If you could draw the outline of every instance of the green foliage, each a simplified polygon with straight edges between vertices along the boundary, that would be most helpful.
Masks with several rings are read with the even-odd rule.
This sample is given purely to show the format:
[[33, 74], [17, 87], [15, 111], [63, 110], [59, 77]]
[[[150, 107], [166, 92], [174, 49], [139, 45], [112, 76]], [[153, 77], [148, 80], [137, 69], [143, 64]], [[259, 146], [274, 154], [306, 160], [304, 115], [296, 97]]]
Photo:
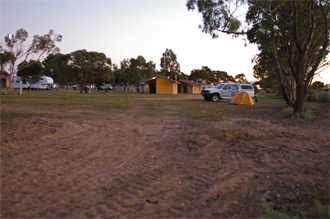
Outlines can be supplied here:
[[249, 81], [245, 78], [245, 74], [242, 73], [235, 76], [235, 78], [237, 83], [246, 83]]
[[166, 51], [164, 52], [160, 61], [161, 71], [168, 72], [172, 74], [179, 74], [180, 72], [180, 64], [178, 63], [176, 54], [170, 49], [166, 49]]
[[18, 65], [18, 70], [17, 75], [20, 76], [23, 81], [27, 81], [29, 84], [33, 84], [39, 81], [40, 80], [40, 76], [42, 76], [43, 72], [42, 64], [38, 61], [31, 60], [28, 62], [24, 61]]
[[0, 69], [1, 67], [0, 71], [3, 72], [5, 68], [9, 63], [10, 65], [11, 56], [13, 56], [13, 54], [12, 53], [7, 51], [4, 51], [0, 53], [0, 66], [1, 64]]
[[264, 50], [254, 57], [253, 61], [254, 65], [253, 70], [253, 76], [259, 80], [258, 84], [265, 90], [270, 89], [277, 92], [277, 93], [281, 93], [281, 87], [280, 89], [279, 79], [276, 73], [275, 67], [270, 54]]
[[315, 89], [313, 90], [319, 89], [323, 87], [325, 87], [324, 83], [319, 81], [317, 81], [313, 82], [313, 83], [310, 87], [310, 89]]
[[313, 204], [314, 205], [310, 207], [309, 210], [306, 215], [306, 218], [329, 218], [330, 215], [329, 214], [330, 210], [329, 205], [330, 204], [322, 205], [320, 201], [316, 200], [315, 200]]
[[[306, 212], [304, 214], [304, 218], [329, 218], [329, 204], [323, 204], [319, 201], [318, 200], [314, 200], [312, 204], [307, 204], [311, 206], [306, 206], [306, 204], [303, 205], [304, 208], [306, 208]], [[296, 212], [281, 212], [273, 209], [273, 208], [264, 198], [262, 204], [262, 206], [266, 211], [267, 218], [298, 218], [296, 217], [292, 217], [292, 215], [296, 215], [298, 213]]]
[[42, 64], [43, 64], [44, 68], [44, 75], [49, 76], [53, 78], [54, 82], [61, 84], [69, 84], [73, 83], [73, 79], [69, 76], [71, 69], [69, 65], [68, 64], [70, 57], [70, 55], [66, 55], [59, 53], [55, 55], [51, 54], [46, 58], [44, 60]]
[[139, 83], [143, 78], [147, 78], [153, 76], [155, 71], [155, 65], [152, 61], [146, 62], [145, 58], [141, 55], [136, 58], [137, 59], [131, 58], [130, 60], [130, 64], [128, 72], [128, 77], [130, 85], [131, 84], [135, 84], [137, 88], [139, 84]]
[[210, 68], [206, 66], [203, 66], [201, 70], [197, 69], [192, 70], [190, 76], [189, 75], [188, 80], [192, 80], [194, 81], [198, 80], [204, 83], [208, 84], [214, 82], [214, 74]]
[[280, 218], [287, 219], [290, 217], [284, 213], [282, 213], [276, 210], [274, 210], [272, 206], [268, 203], [267, 203], [265, 199], [263, 199], [262, 206], [266, 211], [267, 218]]
[[[202, 31], [209, 34], [214, 38], [219, 33], [233, 34], [233, 36], [243, 35], [247, 36], [248, 42], [257, 44], [260, 52], [255, 70], [255, 75], [263, 80], [269, 77], [277, 77], [283, 97], [289, 106], [294, 106], [295, 112], [301, 113], [302, 107], [308, 93], [309, 85], [319, 66], [326, 58], [329, 52], [330, 24], [330, 0], [306, 1], [298, 1], [294, 0], [282, 1], [228, 0], [187, 0], [187, 6], [188, 10], [196, 10], [203, 15], [203, 25], [201, 25]], [[245, 26], [239, 19], [240, 14], [238, 8], [246, 4], [248, 8], [245, 19]]]
[[323, 103], [329, 103], [330, 101], [330, 94], [329, 92], [325, 92], [318, 90], [310, 89], [309, 92], [307, 99], [309, 101]]
[[[304, 119], [311, 119], [313, 118], [312, 111], [312, 110], [306, 107], [304, 107], [301, 113], [296, 114], [295, 117], [298, 117]], [[286, 114], [290, 116], [290, 117], [294, 115], [294, 109], [292, 107], [288, 106], [284, 108], [284, 112], [286, 112]]]
[[233, 76], [227, 75], [229, 74], [225, 71], [220, 71], [216, 70], [218, 71], [212, 71], [214, 75], [214, 82], [226, 82], [224, 83], [231, 82], [236, 82], [235, 78]]
[[205, 66], [204, 66], [200, 69], [196, 69], [192, 70], [190, 76], [188, 76], [188, 80], [192, 80], [194, 81], [198, 80], [202, 82], [201, 83], [209, 84], [215, 82], [232, 82], [237, 83], [235, 82], [242, 83], [246, 83], [248, 82], [246, 78], [245, 79], [245, 74], [239, 74], [235, 76], [235, 78], [232, 76], [228, 75], [228, 73], [224, 71], [218, 71], [220, 70], [214, 71], [212, 71], [209, 67]]
[[115, 76], [115, 83], [123, 85], [125, 88], [128, 84], [135, 85], [138, 89], [139, 83], [142, 79], [150, 77], [155, 75], [155, 71], [156, 65], [151, 61], [147, 62], [144, 57], [140, 55], [135, 60], [134, 58], [122, 60], [120, 64], [120, 69], [116, 66], [114, 74]]
[[232, 4], [233, 0], [188, 0], [186, 4], [188, 10], [194, 10], [197, 8], [199, 13], [202, 13], [203, 19], [203, 23], [200, 27], [204, 33], [208, 33], [214, 38], [218, 38], [218, 32], [221, 32], [229, 34], [233, 34], [237, 35], [244, 34], [243, 26], [238, 17], [235, 17], [235, 12], [241, 7], [245, 4], [246, 0], [237, 0]]
[[95, 80], [99, 79], [103, 81], [107, 81], [114, 77], [111, 67], [111, 59], [106, 57], [104, 53], [92, 52], [88, 52], [85, 50], [80, 50], [73, 52], [69, 55], [68, 60], [66, 64], [68, 67], [67, 76], [73, 81], [77, 82], [80, 86], [80, 92], [83, 93], [83, 88], [88, 84], [95, 83]]

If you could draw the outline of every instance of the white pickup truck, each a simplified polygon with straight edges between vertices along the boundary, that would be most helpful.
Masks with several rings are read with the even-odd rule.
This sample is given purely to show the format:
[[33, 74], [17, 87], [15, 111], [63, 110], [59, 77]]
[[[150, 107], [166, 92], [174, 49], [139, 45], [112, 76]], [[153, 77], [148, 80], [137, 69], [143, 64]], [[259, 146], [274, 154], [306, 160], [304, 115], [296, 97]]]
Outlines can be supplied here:
[[204, 97], [205, 101], [211, 101], [216, 102], [220, 99], [231, 99], [236, 93], [240, 91], [244, 91], [248, 93], [251, 97], [254, 97], [254, 89], [252, 85], [250, 84], [242, 84], [226, 83], [222, 83], [215, 86], [217, 87], [202, 90], [200, 94]]

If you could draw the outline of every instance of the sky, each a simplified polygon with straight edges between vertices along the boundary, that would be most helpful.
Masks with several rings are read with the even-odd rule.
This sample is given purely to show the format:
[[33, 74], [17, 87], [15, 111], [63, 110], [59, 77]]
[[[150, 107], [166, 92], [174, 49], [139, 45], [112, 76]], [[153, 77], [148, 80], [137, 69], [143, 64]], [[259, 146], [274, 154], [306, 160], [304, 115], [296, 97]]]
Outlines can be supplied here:
[[[10, 33], [14, 34], [18, 30], [22, 28], [27, 31], [31, 42], [34, 34], [43, 35], [48, 33], [50, 29], [63, 36], [63, 41], [56, 44], [64, 55], [82, 49], [103, 53], [119, 66], [121, 61], [126, 58], [136, 58], [141, 54], [147, 62], [152, 61], [156, 64], [156, 69], [160, 70], [160, 60], [166, 49], [171, 49], [176, 55], [182, 72], [189, 75], [192, 70], [207, 66], [212, 70], [226, 71], [230, 75], [234, 76], [243, 73], [249, 81], [256, 81], [252, 72], [253, 65], [251, 61], [254, 56], [259, 53], [256, 45], [248, 44], [246, 47], [243, 39], [233, 39], [231, 35], [222, 34], [216, 39], [212, 39], [210, 35], [203, 33], [198, 27], [202, 22], [202, 15], [196, 11], [188, 11], [186, 7], [186, 0], [59, 0], [55, 1], [45, 0], [0, 0], [0, 44], [4, 45], [4, 37]], [[314, 80], [330, 83], [330, 67], [321, 73], [321, 77], [316, 76]]]

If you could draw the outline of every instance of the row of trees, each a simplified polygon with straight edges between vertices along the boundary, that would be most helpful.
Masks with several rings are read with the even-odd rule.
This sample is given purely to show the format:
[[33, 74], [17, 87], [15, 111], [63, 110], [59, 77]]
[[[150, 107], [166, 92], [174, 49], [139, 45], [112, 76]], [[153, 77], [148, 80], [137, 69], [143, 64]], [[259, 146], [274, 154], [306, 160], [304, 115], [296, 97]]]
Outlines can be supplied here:
[[[89, 52], [85, 50], [80, 50], [67, 54], [63, 54], [59, 53], [59, 48], [55, 46], [55, 42], [61, 42], [62, 36], [55, 34], [52, 30], [46, 35], [42, 37], [34, 36], [34, 40], [31, 46], [25, 51], [23, 45], [29, 35], [23, 28], [17, 31], [15, 36], [6, 36], [5, 40], [8, 50], [1, 52], [1, 71], [4, 71], [7, 64], [11, 78], [16, 74], [26, 81], [32, 84], [37, 82], [41, 75], [51, 76], [58, 84], [79, 84], [81, 93], [87, 84], [95, 84], [99, 86], [105, 83], [117, 84], [122, 85], [125, 90], [128, 85], [135, 85], [138, 89], [139, 83], [142, 79], [151, 77], [157, 74], [172, 78], [194, 80], [203, 83], [224, 82], [247, 82], [244, 74], [238, 74], [235, 78], [222, 71], [213, 71], [209, 68], [204, 66], [200, 69], [193, 70], [190, 75], [182, 73], [176, 54], [171, 49], [167, 49], [162, 55], [160, 62], [161, 67], [160, 71], [156, 70], [156, 64], [151, 61], [147, 61], [142, 55], [136, 58], [124, 59], [120, 62], [120, 66], [112, 63], [111, 59], [107, 57], [104, 53], [93, 52]], [[15, 69], [15, 63], [23, 58], [23, 60]], [[38, 54], [38, 58], [35, 58], [34, 54]], [[42, 61], [40, 60], [48, 54]]]
[[[44, 67], [40, 74], [51, 76], [58, 84], [69, 84], [76, 83], [80, 85], [81, 89], [87, 84], [96, 84], [98, 87], [104, 83], [108, 83], [122, 85], [125, 90], [128, 85], [134, 85], [137, 89], [141, 80], [151, 77], [157, 74], [174, 79], [176, 77], [178, 80], [183, 79], [198, 81], [202, 83], [227, 82], [233, 82], [246, 83], [247, 81], [244, 74], [239, 74], [234, 77], [227, 74], [227, 72], [221, 71], [213, 71], [209, 68], [204, 66], [200, 69], [193, 70], [189, 76], [181, 72], [180, 71], [180, 66], [176, 59], [175, 53], [171, 50], [167, 49], [161, 59], [161, 71], [156, 70], [156, 65], [153, 61], [148, 61], [141, 55], [136, 58], [124, 59], [120, 62], [120, 66], [111, 63], [111, 59], [106, 57], [103, 53], [89, 52], [85, 50], [79, 50], [67, 55], [64, 55], [59, 53], [55, 55], [50, 54], [42, 63]], [[31, 67], [18, 71], [19, 76], [26, 76], [29, 74], [22, 74], [28, 70], [31, 72], [36, 72], [35, 65], [31, 65]], [[31, 71], [29, 69], [33, 67], [35, 68]], [[36, 77], [30, 77], [31, 80]]]

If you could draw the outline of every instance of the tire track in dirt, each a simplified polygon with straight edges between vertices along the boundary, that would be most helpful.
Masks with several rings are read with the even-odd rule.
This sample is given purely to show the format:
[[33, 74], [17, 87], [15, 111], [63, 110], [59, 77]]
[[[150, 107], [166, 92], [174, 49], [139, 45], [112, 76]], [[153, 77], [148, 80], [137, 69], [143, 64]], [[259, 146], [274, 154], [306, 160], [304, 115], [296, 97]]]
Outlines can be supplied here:
[[[52, 176], [41, 181], [38, 185], [51, 185], [52, 180], [56, 179], [62, 183], [52, 186], [53, 190], [48, 190], [48, 194], [42, 194], [45, 200], [49, 197], [53, 196], [57, 191], [62, 190], [62, 187], [75, 184], [75, 187], [82, 188], [86, 186], [83, 180], [80, 182], [75, 182], [75, 178], [79, 175], [85, 174], [84, 179], [88, 175], [90, 171], [98, 171], [96, 167], [101, 168], [92, 162], [102, 155], [102, 151], [105, 147], [101, 146], [107, 131], [104, 129], [105, 125], [97, 123], [95, 124], [80, 121], [70, 125], [73, 126], [64, 131], [69, 131], [69, 136], [61, 138], [59, 134], [57, 139], [50, 140], [46, 143], [38, 142], [33, 143], [37, 145], [40, 144], [37, 154], [42, 154], [50, 159], [58, 159], [57, 167], [48, 167], [48, 171], [47, 176]], [[15, 161], [20, 168], [22, 172], [35, 169], [39, 172], [43, 170], [42, 166], [47, 162], [37, 159], [25, 162], [19, 162], [22, 160]], [[65, 145], [67, 141], [71, 141], [72, 139], [75, 141], [77, 140], [76, 144], [70, 144], [68, 148], [61, 147], [62, 144]], [[52, 145], [54, 142], [57, 146], [53, 149], [49, 150], [48, 145]], [[119, 159], [117, 162], [113, 162], [111, 167], [115, 166], [121, 162]], [[118, 153], [114, 152], [116, 155], [126, 153], [119, 149]], [[11, 178], [22, 178], [18, 173]], [[3, 188], [6, 187], [7, 183], [3, 181]], [[34, 177], [39, 178], [37, 173]], [[63, 152], [59, 154], [56, 150]], [[32, 156], [36, 157], [35, 152]], [[20, 193], [23, 191], [18, 191], [16, 192]], [[24, 197], [21, 201], [24, 202]], [[74, 133], [72, 136], [70, 132]], [[72, 129], [76, 129], [73, 132]]]
[[[2, 216], [8, 217], [81, 218], [116, 217], [139, 218], [200, 217], [206, 218], [215, 217], [241, 217], [245, 214], [235, 214], [232, 209], [251, 209], [251, 205], [242, 202], [242, 195], [248, 192], [249, 187], [258, 181], [251, 182], [256, 175], [263, 181], [269, 181], [268, 174], [282, 174], [291, 170], [298, 172], [300, 153], [313, 153], [307, 160], [314, 163], [309, 169], [307, 163], [303, 163], [307, 172], [312, 171], [319, 165], [325, 165], [322, 161], [314, 162], [319, 158], [316, 150], [310, 152], [311, 144], [320, 144], [317, 140], [309, 139], [308, 144], [301, 139], [295, 139], [299, 146], [288, 147], [294, 131], [282, 135], [273, 125], [266, 136], [240, 131], [249, 140], [237, 139], [223, 139], [208, 133], [206, 128], [199, 129], [188, 122], [186, 117], [148, 115], [143, 100], [139, 105], [127, 112], [114, 114], [109, 112], [97, 114], [93, 119], [75, 119], [56, 121], [57, 132], [48, 133], [55, 128], [54, 123], [45, 135], [34, 140], [17, 141], [22, 151], [16, 150], [15, 155], [5, 154], [1, 162], [2, 176]], [[209, 124], [208, 129], [218, 129], [217, 135], [221, 135], [222, 122]], [[164, 105], [170, 115], [177, 110], [174, 106]], [[263, 192], [267, 189], [266, 185], [257, 189]], [[261, 196], [256, 196], [256, 203], [260, 203]], [[277, 140], [282, 140], [283, 144], [278, 144]], [[260, 122], [266, 126], [267, 122]], [[298, 176], [293, 174], [292, 178]]]

